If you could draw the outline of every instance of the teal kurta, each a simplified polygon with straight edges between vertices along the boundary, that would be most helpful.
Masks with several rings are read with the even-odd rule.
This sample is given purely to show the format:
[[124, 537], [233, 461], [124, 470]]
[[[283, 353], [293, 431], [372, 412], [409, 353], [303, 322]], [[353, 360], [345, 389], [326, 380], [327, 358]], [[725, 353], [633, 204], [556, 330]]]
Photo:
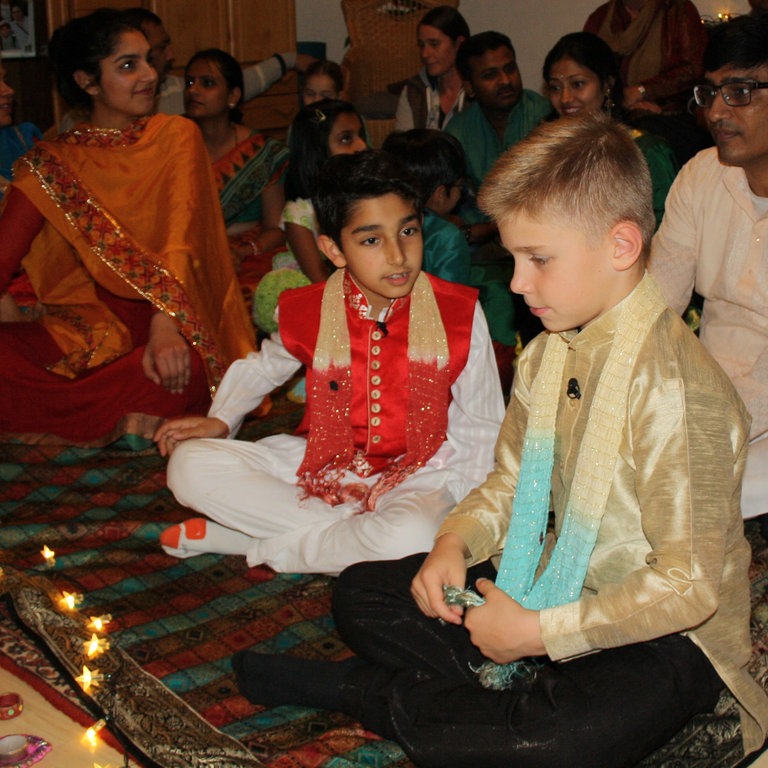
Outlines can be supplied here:
[[[44, 137], [33, 123], [20, 123], [22, 124], [8, 126], [0, 129], [0, 176], [10, 182], [13, 177], [13, 165], [18, 158], [32, 148], [34, 143]], [[3, 183], [0, 179], [0, 200], [2, 197], [2, 189]]]
[[674, 153], [666, 141], [649, 133], [634, 129], [629, 130], [635, 142], [643, 154], [649, 167], [652, 182], [653, 204], [657, 230], [660, 225], [664, 214], [666, 197], [679, 169], [679, 164]]
[[470, 271], [471, 255], [469, 247], [464, 236], [455, 224], [426, 209], [423, 224], [423, 250], [424, 254], [423, 267], [424, 271], [448, 281], [469, 285], [470, 281]]
[[[477, 189], [498, 157], [508, 148], [522, 139], [547, 116], [551, 109], [549, 101], [541, 95], [524, 88], [519, 102], [510, 112], [502, 141], [476, 102], [452, 118], [444, 131], [454, 136], [461, 142], [466, 155], [468, 176]], [[484, 216], [475, 208], [462, 211], [462, 218], [470, 223], [485, 220]]]

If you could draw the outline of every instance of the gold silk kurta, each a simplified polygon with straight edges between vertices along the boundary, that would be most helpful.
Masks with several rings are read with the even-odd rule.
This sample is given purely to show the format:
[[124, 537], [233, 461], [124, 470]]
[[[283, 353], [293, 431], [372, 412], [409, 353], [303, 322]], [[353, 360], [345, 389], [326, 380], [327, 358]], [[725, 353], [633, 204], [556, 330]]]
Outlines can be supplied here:
[[[761, 746], [768, 724], [768, 697], [746, 671], [750, 653], [749, 545], [744, 536], [740, 505], [740, 489], [749, 432], [749, 415], [729, 379], [677, 315], [666, 308], [652, 326], [637, 356], [613, 481], [579, 601], [540, 611], [542, 639], [551, 659], [565, 660], [588, 652], [635, 643], [677, 632], [688, 634], [704, 652], [740, 704], [745, 751]], [[519, 361], [512, 398], [496, 445], [496, 466], [485, 482], [466, 497], [445, 520], [437, 535], [455, 531], [468, 544], [471, 564], [496, 557], [504, 546], [527, 422], [531, 387], [541, 362], [547, 335], [543, 334], [529, 344]], [[618, 305], [580, 331], [560, 334], [569, 348], [560, 389], [552, 482], [555, 535], [559, 534], [577, 460], [598, 379], [610, 351], [618, 315]], [[581, 399], [567, 398], [568, 381], [575, 377], [580, 385]], [[635, 291], [623, 301], [632, 305]]]

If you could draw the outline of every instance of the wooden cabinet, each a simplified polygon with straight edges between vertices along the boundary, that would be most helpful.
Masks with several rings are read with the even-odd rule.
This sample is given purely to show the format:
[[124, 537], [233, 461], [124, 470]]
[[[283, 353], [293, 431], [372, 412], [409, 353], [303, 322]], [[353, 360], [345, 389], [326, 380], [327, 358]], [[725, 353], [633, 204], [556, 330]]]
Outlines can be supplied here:
[[[243, 64], [256, 62], [273, 54], [296, 50], [296, 24], [294, 0], [158, 0], [47, 0], [48, 27], [50, 32], [73, 17], [84, 15], [106, 5], [117, 8], [144, 6], [158, 15], [171, 36], [177, 74], [182, 74], [184, 65], [195, 52], [204, 48], [216, 47], [227, 51]], [[284, 135], [298, 108], [298, 79], [295, 72], [290, 72], [266, 92], [244, 106], [245, 123], [274, 135]]]

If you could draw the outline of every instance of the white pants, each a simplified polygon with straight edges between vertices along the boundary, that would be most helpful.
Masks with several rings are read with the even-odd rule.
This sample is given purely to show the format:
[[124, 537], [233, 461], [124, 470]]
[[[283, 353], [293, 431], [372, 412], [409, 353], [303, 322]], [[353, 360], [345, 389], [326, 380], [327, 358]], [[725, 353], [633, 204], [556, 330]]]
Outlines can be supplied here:
[[[276, 434], [254, 443], [236, 440], [214, 439], [191, 440], [178, 444], [168, 464], [168, 485], [180, 503], [201, 513], [218, 523], [246, 534], [255, 540], [246, 555], [249, 567], [264, 563], [281, 572], [337, 574], [347, 566], [360, 561], [395, 559], [431, 549], [435, 532], [445, 516], [458, 501], [451, 492], [451, 471], [424, 466], [399, 485], [379, 498], [374, 512], [358, 513], [352, 504], [331, 506], [314, 496], [302, 501], [295, 474], [307, 449], [305, 438]], [[347, 480], [360, 481], [355, 475], [349, 474]], [[378, 475], [362, 482], [373, 484]]]
[[768, 435], [764, 435], [750, 443], [743, 479], [742, 490], [742, 516], [747, 519], [768, 513]]

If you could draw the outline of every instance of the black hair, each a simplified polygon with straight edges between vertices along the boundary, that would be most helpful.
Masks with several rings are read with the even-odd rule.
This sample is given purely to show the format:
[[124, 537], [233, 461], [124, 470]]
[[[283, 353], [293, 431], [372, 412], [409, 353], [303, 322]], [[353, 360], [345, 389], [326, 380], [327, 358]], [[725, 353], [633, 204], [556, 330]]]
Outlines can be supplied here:
[[620, 106], [622, 101], [622, 87], [618, 63], [616, 55], [605, 41], [597, 35], [587, 32], [577, 32], [568, 34], [560, 38], [545, 58], [542, 71], [545, 82], [550, 79], [550, 73], [553, 65], [566, 58], [570, 58], [578, 64], [594, 73], [598, 78], [601, 88], [605, 89], [608, 84], [612, 83], [611, 91], [609, 97], [614, 105]]
[[486, 31], [471, 36], [462, 42], [457, 53], [456, 66], [463, 79], [469, 81], [471, 77], [471, 70], [469, 64], [469, 58], [481, 56], [488, 51], [494, 51], [503, 47], [508, 48], [516, 58], [515, 50], [509, 37], [500, 32], [492, 31]]
[[337, 118], [342, 114], [352, 114], [360, 117], [356, 108], [350, 102], [334, 99], [324, 99], [302, 108], [295, 117], [290, 127], [289, 138], [290, 159], [285, 184], [286, 199], [310, 198], [321, 168], [330, 155], [329, 146], [329, 138]]
[[83, 17], [75, 18], [55, 31], [50, 41], [49, 52], [55, 73], [57, 89], [62, 97], [70, 106], [90, 108], [93, 98], [78, 85], [74, 78], [76, 71], [81, 70], [91, 77], [93, 82], [99, 84], [101, 75], [101, 61], [113, 53], [120, 35], [127, 31], [137, 31], [137, 26], [128, 21], [124, 12], [113, 9], [103, 8]]
[[138, 7], [134, 7], [123, 10], [127, 23], [128, 23], [142, 30], [145, 25], [149, 24], [159, 26], [163, 26], [161, 18], [156, 14], [146, 8]]
[[238, 123], [242, 121], [243, 115], [239, 108], [243, 100], [245, 88], [242, 68], [235, 58], [228, 53], [218, 48], [210, 48], [198, 51], [190, 58], [185, 67], [185, 78], [191, 65], [198, 61], [211, 62], [217, 66], [229, 89], [239, 88], [240, 96], [236, 104], [230, 108], [229, 118], [233, 122]]
[[309, 77], [316, 75], [325, 75], [331, 78], [338, 94], [342, 92], [344, 87], [344, 76], [343, 71], [340, 65], [334, 61], [319, 59], [307, 66], [302, 76], [302, 82], [305, 83]]
[[418, 128], [405, 131], [392, 133], [387, 137], [382, 146], [383, 150], [390, 152], [402, 160], [417, 181], [421, 192], [422, 202], [424, 205], [439, 186], [452, 187], [466, 177], [466, 159], [462, 145], [454, 136], [439, 130]]
[[356, 204], [362, 200], [377, 198], [392, 193], [413, 205], [418, 217], [422, 214], [421, 196], [418, 185], [404, 164], [391, 153], [380, 150], [368, 150], [357, 153], [336, 155], [326, 161], [317, 180], [312, 198], [320, 232], [330, 237], [339, 245], [341, 232], [353, 214]]
[[752, 69], [768, 64], [768, 13], [759, 14], [738, 16], [729, 21], [716, 25], [709, 30], [709, 40], [703, 56], [704, 69], [710, 73], [728, 65], [742, 69]]
[[460, 12], [452, 6], [442, 5], [431, 9], [421, 19], [418, 26], [430, 26], [439, 30], [455, 42], [460, 36], [466, 39], [470, 37], [470, 32], [468, 24]]

